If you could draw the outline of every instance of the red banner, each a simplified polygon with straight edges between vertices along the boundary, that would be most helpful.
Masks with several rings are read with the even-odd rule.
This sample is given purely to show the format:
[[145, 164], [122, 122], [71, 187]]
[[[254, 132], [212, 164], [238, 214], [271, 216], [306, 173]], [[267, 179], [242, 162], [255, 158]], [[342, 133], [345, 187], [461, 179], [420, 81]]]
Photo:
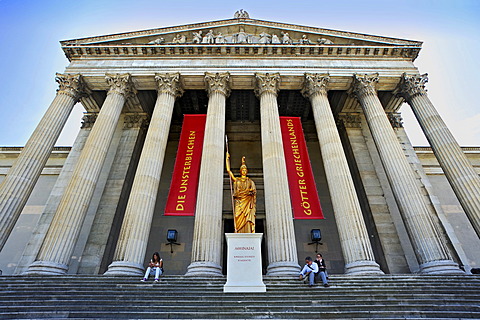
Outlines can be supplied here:
[[299, 117], [280, 117], [283, 144], [287, 169], [288, 178], [292, 207], [295, 219], [324, 219], [312, 170], [301, 122]]
[[165, 215], [186, 216], [193, 216], [195, 212], [196, 199], [197, 193], [201, 159], [203, 146], [205, 124], [206, 122], [206, 115], [184, 115], [183, 124], [173, 174], [165, 211]]

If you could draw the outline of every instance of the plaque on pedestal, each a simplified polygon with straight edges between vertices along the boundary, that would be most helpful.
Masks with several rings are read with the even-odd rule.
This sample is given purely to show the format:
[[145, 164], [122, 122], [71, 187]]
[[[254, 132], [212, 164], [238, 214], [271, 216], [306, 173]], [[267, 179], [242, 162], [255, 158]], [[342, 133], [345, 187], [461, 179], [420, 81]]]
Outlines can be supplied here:
[[226, 233], [227, 245], [227, 281], [224, 287], [224, 292], [266, 292], [266, 287], [262, 279], [262, 266], [261, 247], [262, 233]]

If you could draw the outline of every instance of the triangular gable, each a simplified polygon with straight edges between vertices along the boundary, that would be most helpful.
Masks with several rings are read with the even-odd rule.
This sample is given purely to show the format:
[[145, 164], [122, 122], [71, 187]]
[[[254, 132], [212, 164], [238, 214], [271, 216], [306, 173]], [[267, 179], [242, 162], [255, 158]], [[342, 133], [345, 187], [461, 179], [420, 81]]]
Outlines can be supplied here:
[[236, 18], [224, 20], [153, 29], [140, 31], [61, 41], [62, 46], [129, 45], [200, 44], [309, 44], [332, 45], [375, 46], [397, 46], [420, 47], [422, 42], [349, 32], [326, 29], [245, 18]]

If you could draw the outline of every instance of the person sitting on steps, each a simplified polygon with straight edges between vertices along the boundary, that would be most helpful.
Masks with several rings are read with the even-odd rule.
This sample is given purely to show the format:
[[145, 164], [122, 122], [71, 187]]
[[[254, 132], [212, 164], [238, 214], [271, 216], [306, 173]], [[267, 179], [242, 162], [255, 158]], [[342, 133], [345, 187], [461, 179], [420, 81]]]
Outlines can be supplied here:
[[144, 282], [148, 280], [149, 275], [155, 273], [155, 282], [159, 282], [159, 277], [163, 272], [163, 261], [160, 257], [159, 253], [155, 252], [152, 257], [148, 266], [144, 277], [141, 281]]
[[309, 256], [305, 258], [305, 265], [299, 275], [299, 280], [303, 280], [308, 277], [310, 287], [313, 287], [315, 282], [315, 274], [318, 273], [318, 265], [315, 263], [313, 263], [312, 258]]
[[320, 253], [317, 253], [315, 263], [318, 267], [318, 272], [316, 276], [316, 281], [318, 281], [318, 276], [320, 276], [322, 280], [324, 286], [326, 287], [330, 286], [328, 284], [327, 278], [328, 280], [328, 274], [327, 274], [325, 261]]

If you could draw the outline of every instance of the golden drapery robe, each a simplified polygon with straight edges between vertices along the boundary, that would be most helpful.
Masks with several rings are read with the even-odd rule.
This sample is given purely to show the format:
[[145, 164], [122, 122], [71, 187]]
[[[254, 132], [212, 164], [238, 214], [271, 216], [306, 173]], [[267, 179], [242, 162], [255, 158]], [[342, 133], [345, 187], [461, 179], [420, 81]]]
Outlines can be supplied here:
[[256, 202], [256, 188], [254, 183], [249, 177], [237, 177], [234, 183], [234, 191], [233, 196], [235, 208], [234, 207], [235, 231], [237, 233], [255, 233]]

